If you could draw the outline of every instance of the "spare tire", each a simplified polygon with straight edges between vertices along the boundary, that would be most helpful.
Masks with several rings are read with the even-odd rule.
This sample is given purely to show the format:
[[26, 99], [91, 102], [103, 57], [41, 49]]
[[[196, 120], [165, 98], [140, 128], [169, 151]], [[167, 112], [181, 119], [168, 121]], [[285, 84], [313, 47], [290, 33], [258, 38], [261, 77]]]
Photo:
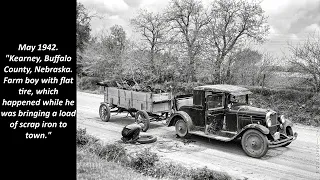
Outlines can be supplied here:
[[141, 144], [145, 144], [152, 143], [157, 141], [157, 137], [152, 135], [140, 135], [139, 139], [137, 139], [137, 143], [138, 142]]

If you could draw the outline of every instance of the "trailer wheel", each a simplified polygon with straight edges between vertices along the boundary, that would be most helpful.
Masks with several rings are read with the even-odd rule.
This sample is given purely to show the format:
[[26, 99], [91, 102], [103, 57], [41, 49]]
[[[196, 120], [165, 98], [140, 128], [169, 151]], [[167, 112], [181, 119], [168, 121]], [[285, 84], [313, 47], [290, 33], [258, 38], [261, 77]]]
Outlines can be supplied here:
[[144, 129], [143, 127], [142, 131], [145, 132], [149, 129], [150, 121], [150, 119], [148, 114], [147, 112], [143, 110], [144, 111], [138, 111], [135, 115], [135, 122], [138, 123], [143, 123], [144, 125]]
[[102, 121], [108, 122], [110, 119], [110, 108], [105, 104], [101, 104], [99, 110], [99, 114]]
[[137, 143], [138, 142], [141, 144], [153, 143], [153, 142], [157, 141], [157, 137], [152, 135], [140, 135], [139, 139], [137, 139]]

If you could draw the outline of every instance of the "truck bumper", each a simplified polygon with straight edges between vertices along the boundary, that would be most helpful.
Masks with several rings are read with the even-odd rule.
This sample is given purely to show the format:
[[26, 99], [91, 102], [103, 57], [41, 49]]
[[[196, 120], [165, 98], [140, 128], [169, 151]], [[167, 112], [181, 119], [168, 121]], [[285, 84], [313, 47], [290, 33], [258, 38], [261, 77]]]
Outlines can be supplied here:
[[269, 141], [269, 148], [273, 148], [283, 146], [285, 144], [290, 143], [295, 140], [296, 140], [296, 139], [298, 135], [296, 132], [295, 132], [293, 136], [287, 136], [283, 134], [281, 135], [285, 136], [285, 139], [283, 139], [275, 141]]

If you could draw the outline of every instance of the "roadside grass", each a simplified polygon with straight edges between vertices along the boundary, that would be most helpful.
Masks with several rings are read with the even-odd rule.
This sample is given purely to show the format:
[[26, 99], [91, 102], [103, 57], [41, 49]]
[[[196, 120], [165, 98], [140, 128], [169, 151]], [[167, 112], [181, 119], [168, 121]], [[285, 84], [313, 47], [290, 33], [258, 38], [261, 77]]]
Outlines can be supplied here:
[[130, 168], [122, 166], [119, 164], [114, 162], [106, 161], [91, 153], [80, 149], [78, 149], [77, 152], [77, 179], [82, 180], [100, 179], [121, 180], [125, 179], [130, 180], [137, 180], [137, 179], [146, 180], [155, 179], [153, 178], [148, 177], [141, 175], [142, 174], [136, 172]]
[[79, 179], [123, 179], [175, 179], [198, 180], [202, 180], [206, 179], [211, 180], [230, 180], [232, 179], [228, 174], [211, 170], [207, 168], [187, 168], [179, 164], [175, 164], [167, 162], [162, 162], [156, 153], [153, 152], [148, 148], [136, 153], [128, 154], [124, 147], [120, 143], [106, 144], [104, 145], [100, 140], [86, 133], [85, 129], [77, 128], [77, 175]]

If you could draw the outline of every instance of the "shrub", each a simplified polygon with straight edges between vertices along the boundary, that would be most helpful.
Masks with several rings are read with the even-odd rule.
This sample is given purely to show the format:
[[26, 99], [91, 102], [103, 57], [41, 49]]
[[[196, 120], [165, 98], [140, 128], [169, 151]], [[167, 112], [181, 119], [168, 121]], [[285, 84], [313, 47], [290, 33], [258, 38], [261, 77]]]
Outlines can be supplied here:
[[125, 157], [126, 157], [126, 152], [124, 148], [124, 147], [119, 144], [108, 144], [104, 146], [100, 152], [99, 156], [106, 157], [108, 161], [121, 162], [123, 162]]
[[159, 178], [181, 179], [206, 180], [206, 179], [215, 180], [228, 180], [232, 178], [229, 175], [211, 170], [206, 167], [204, 168], [193, 169], [189, 169], [185, 167], [178, 164], [160, 162], [157, 154], [150, 151], [149, 148], [141, 152], [136, 154], [136, 157], [131, 158], [131, 167], [135, 169], [139, 172], [152, 177]]
[[[84, 147], [84, 150], [95, 155], [101, 159], [105, 159], [108, 161], [112, 161], [130, 167], [135, 170], [145, 175], [150, 176], [157, 178], [182, 179], [193, 179], [197, 180], [204, 179], [218, 179], [227, 180], [231, 178], [226, 174], [210, 170], [206, 168], [193, 169], [189, 169], [181, 165], [177, 164], [168, 163], [160, 162], [157, 154], [150, 151], [150, 148], [145, 149], [142, 151], [135, 154], [135, 156], [129, 156], [126, 152], [125, 148], [121, 145], [117, 143], [113, 144], [109, 144], [103, 145], [99, 142], [97, 138], [87, 134], [85, 129], [77, 129], [77, 146]], [[82, 159], [83, 157], [78, 155], [77, 158]]]
[[143, 172], [147, 174], [151, 174], [152, 173], [148, 173], [149, 169], [154, 167], [155, 163], [160, 160], [157, 154], [150, 151], [150, 148], [148, 148], [141, 152], [136, 154], [131, 160], [131, 167], [132, 167], [140, 172]]
[[154, 174], [151, 176], [158, 178], [163, 178], [165, 177], [169, 179], [192, 179], [192, 175], [193, 171], [192, 169], [189, 169], [179, 164], [168, 163], [164, 162], [158, 162], [160, 163], [156, 163], [156, 165], [154, 168]]
[[98, 141], [98, 139], [93, 136], [89, 135], [86, 133], [86, 129], [79, 128], [78, 130], [77, 128], [76, 139], [76, 145], [80, 147], [82, 147], [89, 144], [92, 144]]
[[94, 143], [89, 146], [88, 146], [87, 150], [91, 153], [95, 154], [96, 155], [100, 158], [102, 159], [106, 159], [107, 161], [118, 162], [127, 164], [128, 162], [128, 160], [126, 152], [124, 148], [124, 147], [119, 144], [109, 144], [103, 145], [100, 143]]
[[211, 170], [206, 167], [204, 168], [193, 169], [191, 174], [191, 178], [194, 180], [231, 180], [231, 177], [225, 174], [221, 173]]
[[308, 101], [313, 95], [313, 93], [311, 92], [305, 91], [301, 91], [290, 89], [276, 89], [257, 87], [247, 86], [247, 88], [255, 94], [259, 94], [263, 96], [273, 96], [274, 99], [288, 100], [293, 101], [300, 102], [302, 103]]
[[[267, 109], [270, 108], [287, 117], [295, 123], [302, 123], [300, 124], [319, 126], [319, 122], [317, 114], [320, 114], [320, 107], [318, 98], [318, 94], [313, 95], [313, 98], [311, 93], [307, 92], [299, 92], [287, 90], [276, 90], [270, 91], [272, 90], [267, 90], [272, 95], [266, 96], [262, 95], [258, 93], [255, 93], [249, 97], [254, 106]], [[286, 95], [282, 95], [286, 93]], [[254, 89], [257, 90], [258, 88]]]
[[320, 106], [320, 92], [315, 94], [314, 95], [311, 99], [313, 105], [315, 105]]
[[78, 84], [78, 88], [82, 90], [95, 90], [99, 88], [99, 86], [95, 84], [97, 83], [101, 81], [102, 81], [102, 79], [98, 77], [88, 77], [86, 76], [78, 79], [79, 82], [76, 84]]
[[316, 115], [313, 119], [314, 123], [315, 121], [315, 126], [320, 126], [320, 115]]

